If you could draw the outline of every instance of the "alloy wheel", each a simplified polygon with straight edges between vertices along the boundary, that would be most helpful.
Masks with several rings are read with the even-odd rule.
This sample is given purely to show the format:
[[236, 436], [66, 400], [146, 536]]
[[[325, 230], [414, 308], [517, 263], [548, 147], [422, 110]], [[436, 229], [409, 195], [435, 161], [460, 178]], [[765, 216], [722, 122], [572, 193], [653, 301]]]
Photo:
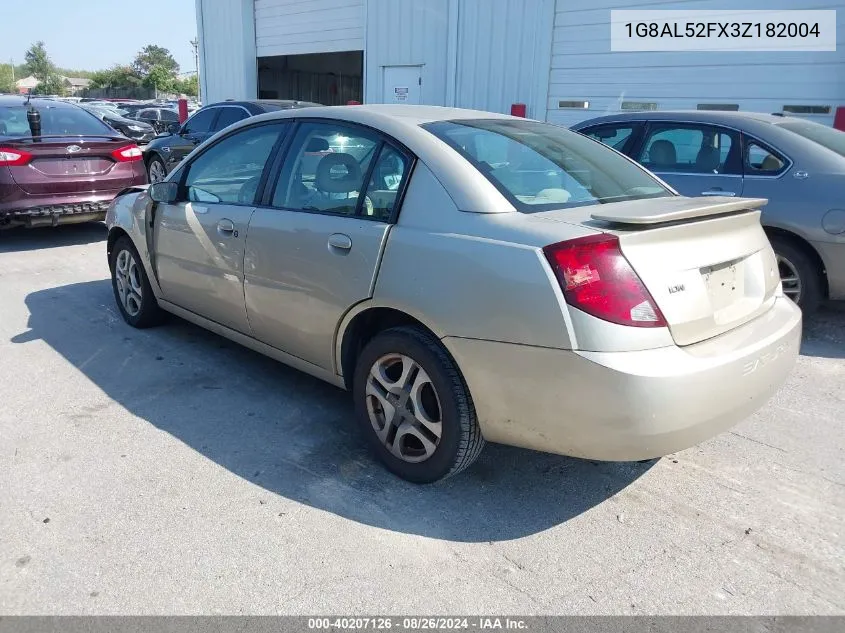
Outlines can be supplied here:
[[802, 291], [802, 282], [797, 267], [788, 259], [781, 254], [777, 254], [776, 258], [784, 294], [797, 304], [800, 302]]
[[371, 368], [366, 382], [366, 404], [370, 422], [381, 443], [397, 458], [410, 463], [424, 462], [434, 454], [442, 437], [442, 411], [436, 390], [429, 376], [417, 362], [404, 354], [387, 354], [378, 359]]
[[119, 253], [115, 261], [115, 278], [118, 295], [123, 308], [130, 317], [135, 317], [140, 313], [142, 306], [143, 294], [140, 270], [133, 254], [128, 250], [123, 249]]
[[157, 160], [153, 160], [149, 166], [149, 179], [151, 184], [157, 183], [162, 181], [165, 179], [166, 175], [164, 167], [161, 162]]

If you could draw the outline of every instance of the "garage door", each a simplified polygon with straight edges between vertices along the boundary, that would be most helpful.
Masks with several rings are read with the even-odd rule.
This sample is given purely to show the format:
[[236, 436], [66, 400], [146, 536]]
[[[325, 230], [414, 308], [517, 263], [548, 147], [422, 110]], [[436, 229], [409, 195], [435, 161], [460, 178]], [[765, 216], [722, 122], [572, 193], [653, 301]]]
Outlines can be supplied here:
[[364, 0], [255, 0], [255, 19], [257, 56], [262, 57], [360, 50], [364, 49]]
[[[831, 124], [836, 106], [845, 104], [845, 14], [838, 0], [758, 0], [744, 4], [748, 9], [841, 9], [837, 13], [838, 50], [834, 52], [670, 52], [610, 52], [610, 9], [637, 9], [643, 7], [641, 0], [557, 0], [554, 28], [547, 118], [552, 122], [568, 125], [593, 117], [631, 109], [694, 109], [706, 107], [747, 111], [779, 112], [794, 106], [822, 122]], [[729, 5], [715, 0], [693, 0], [682, 3], [685, 10], [719, 10]], [[646, 8], [651, 10], [679, 8], [678, 2], [651, 2]]]

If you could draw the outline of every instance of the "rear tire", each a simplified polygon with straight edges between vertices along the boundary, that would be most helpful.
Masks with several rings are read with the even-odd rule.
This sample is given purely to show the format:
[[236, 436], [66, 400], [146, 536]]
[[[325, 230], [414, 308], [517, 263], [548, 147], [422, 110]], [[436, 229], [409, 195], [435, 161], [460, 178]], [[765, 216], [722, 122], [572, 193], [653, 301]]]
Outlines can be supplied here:
[[790, 240], [778, 236], [769, 238], [778, 260], [779, 273], [781, 277], [784, 293], [798, 305], [807, 316], [817, 310], [823, 298], [823, 289], [822, 272], [809, 254], [803, 249]]
[[113, 291], [118, 308], [124, 320], [134, 328], [142, 329], [158, 325], [163, 321], [164, 313], [158, 305], [140, 257], [130, 238], [125, 235], [116, 240], [109, 257]]
[[402, 478], [415, 483], [431, 483], [453, 475], [465, 469], [476, 460], [485, 444], [468, 389], [456, 365], [438, 340], [418, 327], [402, 326], [383, 331], [368, 343], [358, 358], [353, 379], [353, 396], [357, 419], [372, 448], [390, 471]]
[[149, 161], [147, 165], [148, 179], [151, 185], [152, 184], [163, 181], [167, 175], [166, 168], [161, 158], [156, 155], [154, 155]]

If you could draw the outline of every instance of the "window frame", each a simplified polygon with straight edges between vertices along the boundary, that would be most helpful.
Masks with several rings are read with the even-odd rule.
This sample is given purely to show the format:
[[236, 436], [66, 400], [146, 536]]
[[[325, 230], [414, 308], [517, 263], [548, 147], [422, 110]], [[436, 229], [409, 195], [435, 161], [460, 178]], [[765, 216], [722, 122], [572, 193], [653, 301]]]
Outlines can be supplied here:
[[[752, 135], [742, 132], [742, 159], [743, 177], [753, 179], [775, 179], [783, 177], [791, 168], [793, 163], [790, 158], [781, 151], [775, 148], [770, 144], [763, 141]], [[749, 145], [753, 143], [781, 160], [784, 164], [780, 171], [769, 173], [751, 173], [746, 171]]]
[[[376, 128], [361, 123], [338, 119], [303, 116], [305, 117], [284, 117], [292, 123], [285, 140], [279, 149], [260, 191], [261, 195], [256, 197], [257, 202], [256, 206], [272, 210], [322, 215], [351, 220], [360, 220], [396, 225], [405, 196], [419, 158], [408, 147], [390, 135]], [[373, 152], [373, 157], [364, 175], [363, 186], [356, 203], [354, 216], [321, 210], [298, 209], [273, 205], [272, 200], [284, 165], [291, 155], [293, 141], [302, 125], [308, 123], [327, 125], [337, 125], [365, 131], [377, 137], [377, 142]], [[382, 219], [361, 214], [363, 202], [377, 161], [383, 148], [387, 145], [406, 157], [408, 164], [407, 173], [397, 191], [396, 202], [389, 219]]]
[[186, 163], [178, 179], [178, 186], [176, 203], [186, 203], [191, 201], [188, 197], [188, 189], [187, 180], [194, 162], [221, 143], [238, 134], [247, 132], [259, 127], [277, 125], [281, 126], [279, 137], [274, 143], [260, 176], [255, 195], [251, 203], [231, 202], [225, 201], [204, 203], [208, 204], [223, 204], [244, 207], [253, 207], [260, 206], [270, 170], [274, 164], [282, 148], [287, 143], [293, 128], [292, 122], [284, 119], [274, 119], [240, 127], [230, 131], [210, 145], [201, 150]]
[[[739, 129], [719, 123], [704, 122], [700, 121], [650, 119], [645, 121], [641, 137], [636, 147], [636, 155], [630, 155], [639, 164], [653, 173], [658, 174], [701, 177], [713, 177], [744, 178], [744, 158], [743, 131]], [[732, 137], [731, 142], [739, 145], [741, 161], [739, 173], [723, 173], [668, 171], [655, 170], [641, 163], [639, 157], [644, 153], [653, 128], [665, 128], [666, 126], [689, 127], [710, 127], [721, 133], [726, 131]]]

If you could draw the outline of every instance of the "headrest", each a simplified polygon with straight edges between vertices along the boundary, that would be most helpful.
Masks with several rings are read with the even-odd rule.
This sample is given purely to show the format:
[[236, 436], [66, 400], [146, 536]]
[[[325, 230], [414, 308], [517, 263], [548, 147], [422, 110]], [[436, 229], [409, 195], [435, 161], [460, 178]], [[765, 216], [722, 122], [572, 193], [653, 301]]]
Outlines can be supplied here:
[[319, 137], [315, 137], [310, 139], [305, 152], [323, 152], [329, 150], [329, 144], [327, 140]]
[[315, 180], [315, 186], [318, 190], [328, 193], [347, 193], [358, 191], [362, 184], [363, 177], [360, 166], [353, 156], [343, 153], [331, 153], [323, 157], [317, 165]]
[[721, 154], [719, 150], [711, 146], [708, 145], [701, 148], [696, 159], [696, 168], [704, 172], [715, 172], [718, 168], [721, 161]]
[[667, 166], [677, 164], [677, 156], [674, 144], [670, 141], [661, 139], [652, 143], [649, 150], [649, 160], [652, 165]]

